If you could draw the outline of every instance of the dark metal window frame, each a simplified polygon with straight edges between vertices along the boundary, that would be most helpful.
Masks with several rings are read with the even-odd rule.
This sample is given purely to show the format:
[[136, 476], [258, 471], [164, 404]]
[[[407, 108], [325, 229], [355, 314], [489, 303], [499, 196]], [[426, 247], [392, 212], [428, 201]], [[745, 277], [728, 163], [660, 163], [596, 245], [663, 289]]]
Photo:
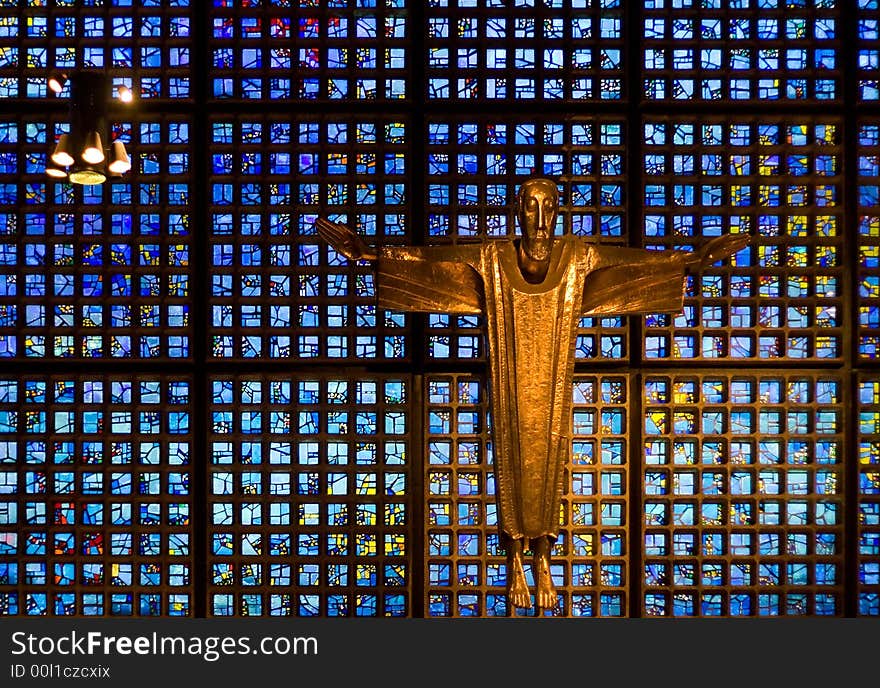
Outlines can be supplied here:
[[[839, 26], [841, 45], [839, 56], [842, 96], [832, 102], [683, 102], [643, 100], [643, 40], [638, 33], [645, 12], [637, 2], [624, 4], [624, 98], [619, 101], [592, 101], [577, 106], [577, 112], [619, 116], [627, 120], [626, 167], [628, 171], [625, 204], [630, 244], [641, 244], [637, 231], [644, 213], [641, 130], [642, 116], [721, 115], [805, 114], [836, 116], [843, 122], [843, 264], [851, 267], [844, 288], [843, 352], [839, 360], [802, 366], [794, 362], [725, 360], [712, 367], [733, 375], [750, 370], [803, 369], [813, 372], [832, 371], [841, 377], [846, 411], [844, 473], [844, 519], [843, 616], [858, 614], [859, 467], [856, 392], [859, 379], [880, 374], [880, 364], [858, 356], [858, 283], [858, 123], [863, 116], [880, 121], [880, 102], [860, 102], [858, 88], [858, 18], [855, 3], [841, 2]], [[192, 471], [194, 567], [192, 573], [193, 616], [209, 615], [208, 514], [209, 439], [199, 429], [208, 427], [211, 376], [256, 367], [262, 372], [308, 373], [314, 369], [306, 362], [260, 360], [242, 364], [214, 360], [210, 354], [209, 280], [210, 268], [209, 235], [210, 122], [212, 116], [262, 113], [265, 102], [227, 102], [211, 99], [209, 78], [211, 29], [209, 5], [197, 2], [192, 4], [192, 99], [182, 102], [143, 103], [146, 113], [190, 115], [192, 119], [191, 160], [192, 257], [192, 321], [191, 360], [184, 362], [116, 361], [80, 362], [32, 361], [30, 373], [43, 376], [65, 373], [75, 368], [77, 373], [170, 373], [173, 368], [192, 378]], [[425, 100], [427, 66], [424, 2], [411, 2], [407, 11], [409, 40], [408, 99], [398, 102], [291, 102], [276, 105], [286, 111], [332, 114], [399, 115], [409, 121], [412, 159], [409, 171], [410, 215], [413, 228], [426, 228], [425, 124], [433, 114], [466, 113], [470, 116], [502, 116], [511, 110], [508, 102], [447, 102]], [[409, 548], [409, 611], [413, 617], [424, 614], [425, 578], [425, 489], [421, 451], [424, 430], [417, 414], [425, 408], [421, 391], [424, 376], [454, 372], [485, 376], [485, 363], [447, 363], [429, 360], [424, 349], [428, 331], [426, 317], [414, 314], [410, 322], [410, 360], [357, 367], [342, 363], [337, 370], [355, 373], [379, 371], [413, 375], [412, 410], [414, 461], [410, 468], [412, 539]], [[630, 373], [629, 403], [630, 427], [628, 493], [629, 572], [628, 611], [631, 618], [642, 615], [642, 480], [639, 423], [643, 415], [642, 378], [657, 373], [685, 374], [694, 368], [692, 364], [642, 360], [640, 319], [631, 318], [628, 336], [629, 364], [600, 360], [578, 363], [576, 373]], [[45, 102], [0, 102], [0, 110], [7, 113], [37, 113], [46, 107]], [[541, 113], [570, 114], [574, 106], [565, 102], [539, 101]], [[21, 363], [0, 361], [0, 373], [17, 374]], [[420, 245], [429, 239], [415, 230], [411, 241]]]

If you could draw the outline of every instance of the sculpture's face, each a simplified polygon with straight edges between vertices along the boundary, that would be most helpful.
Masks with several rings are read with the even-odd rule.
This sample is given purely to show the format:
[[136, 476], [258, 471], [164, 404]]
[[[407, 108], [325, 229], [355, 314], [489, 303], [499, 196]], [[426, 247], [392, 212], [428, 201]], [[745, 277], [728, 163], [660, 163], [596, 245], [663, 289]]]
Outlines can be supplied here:
[[531, 259], [537, 261], [545, 261], [549, 259], [553, 238], [553, 231], [558, 210], [558, 192], [555, 183], [548, 179], [530, 179], [521, 185], [517, 198], [517, 212], [522, 234], [521, 244], [524, 252]]

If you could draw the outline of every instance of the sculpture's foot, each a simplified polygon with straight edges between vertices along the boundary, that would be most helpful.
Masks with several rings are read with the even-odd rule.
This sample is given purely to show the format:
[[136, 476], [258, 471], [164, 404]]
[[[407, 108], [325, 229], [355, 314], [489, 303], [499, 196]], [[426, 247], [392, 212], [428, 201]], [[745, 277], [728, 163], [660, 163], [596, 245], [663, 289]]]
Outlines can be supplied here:
[[555, 609], [558, 603], [556, 588], [553, 583], [550, 570], [550, 539], [545, 536], [534, 540], [534, 555], [533, 566], [536, 582], [536, 605], [539, 616], [543, 610]]
[[514, 608], [531, 608], [531, 601], [523, 565], [523, 539], [517, 539], [510, 542], [508, 546], [508, 570], [507, 593], [509, 604]]
[[531, 600], [524, 571], [520, 569], [519, 573], [514, 572], [509, 583], [507, 592], [509, 601], [512, 607], [517, 608], [527, 608], [531, 607]]

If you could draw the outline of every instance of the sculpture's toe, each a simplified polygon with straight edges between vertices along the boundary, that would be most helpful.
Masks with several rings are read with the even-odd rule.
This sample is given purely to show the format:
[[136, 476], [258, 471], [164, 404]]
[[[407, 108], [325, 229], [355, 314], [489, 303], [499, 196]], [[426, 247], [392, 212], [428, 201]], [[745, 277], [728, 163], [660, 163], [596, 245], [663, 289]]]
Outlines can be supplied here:
[[538, 593], [538, 606], [542, 609], [555, 609], [557, 605], [557, 597], [554, 590], [543, 590]]
[[524, 573], [521, 569], [518, 571], [514, 571], [512, 580], [507, 590], [509, 603], [515, 608], [527, 608], [531, 607], [531, 599]]
[[513, 607], [518, 608], [529, 608], [531, 604], [530, 594], [526, 591], [513, 591], [510, 595], [510, 600]]

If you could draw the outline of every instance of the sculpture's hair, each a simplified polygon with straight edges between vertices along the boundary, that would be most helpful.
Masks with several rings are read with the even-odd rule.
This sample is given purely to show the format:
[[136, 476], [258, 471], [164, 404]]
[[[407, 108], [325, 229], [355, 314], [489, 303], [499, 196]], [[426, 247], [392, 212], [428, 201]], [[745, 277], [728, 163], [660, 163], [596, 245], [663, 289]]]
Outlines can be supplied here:
[[531, 186], [540, 185], [545, 185], [553, 188], [557, 196], [560, 196], [558, 185], [554, 180], [547, 177], [539, 176], [530, 176], [521, 182], [516, 194], [517, 202], [521, 199], [526, 189]]

